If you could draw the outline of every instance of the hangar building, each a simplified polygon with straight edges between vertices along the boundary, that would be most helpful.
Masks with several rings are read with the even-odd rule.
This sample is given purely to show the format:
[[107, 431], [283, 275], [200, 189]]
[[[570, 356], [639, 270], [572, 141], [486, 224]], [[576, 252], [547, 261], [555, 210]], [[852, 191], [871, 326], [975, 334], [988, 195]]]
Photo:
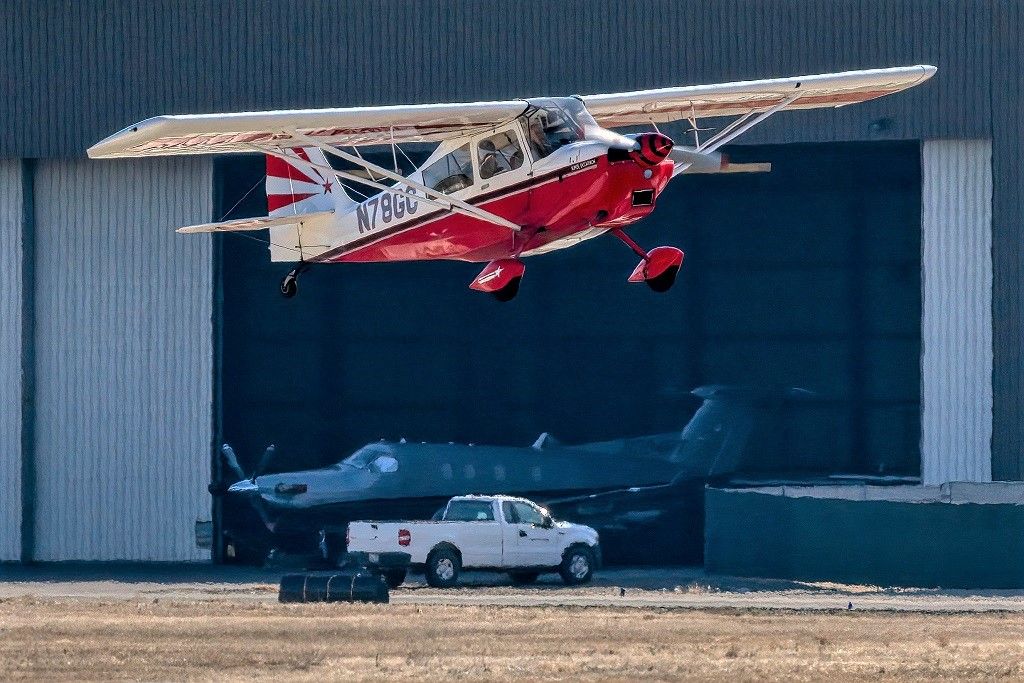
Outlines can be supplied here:
[[[208, 491], [216, 444], [228, 439], [249, 464], [266, 443], [275, 442], [290, 468], [330, 463], [377, 437], [528, 444], [543, 430], [576, 442], [677, 429], [685, 422], [689, 388], [710, 382], [786, 384], [816, 391], [815, 416], [831, 446], [823, 456], [837, 472], [918, 477], [925, 484], [1024, 479], [1024, 196], [1019, 168], [1024, 12], [1019, 3], [1001, 0], [909, 0], [619, 3], [614, 1], [518, 2], [270, 2], [73, 3], [25, 0], [4, 6], [0, 156], [0, 380], [0, 561], [199, 560], [210, 556], [194, 542], [195, 523], [214, 516]], [[624, 283], [634, 258], [613, 241], [597, 240], [531, 261], [520, 298], [505, 307], [465, 289], [478, 267], [458, 262], [337, 266], [312, 273], [295, 301], [277, 296], [280, 267], [267, 262], [265, 245], [239, 238], [175, 235], [176, 226], [262, 212], [262, 159], [248, 156], [90, 162], [83, 150], [132, 122], [157, 114], [490, 99], [624, 90], [922, 63], [938, 65], [936, 78], [911, 91], [845, 109], [780, 114], [737, 141], [734, 159], [772, 162], [772, 174], [695, 177], [675, 181], [634, 235], [643, 245], [677, 244], [689, 254], [679, 284], [664, 297]]]

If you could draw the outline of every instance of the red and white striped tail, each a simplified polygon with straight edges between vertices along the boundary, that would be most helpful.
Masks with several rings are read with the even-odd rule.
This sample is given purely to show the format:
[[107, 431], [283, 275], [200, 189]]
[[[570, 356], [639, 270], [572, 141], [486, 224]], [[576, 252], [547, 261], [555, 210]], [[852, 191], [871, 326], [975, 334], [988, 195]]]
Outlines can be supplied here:
[[352, 201], [335, 177], [316, 168], [310, 164], [325, 166], [330, 165], [321, 149], [314, 147], [288, 149], [286, 155], [295, 158], [286, 160], [276, 156], [266, 155], [266, 190], [268, 202], [268, 215], [273, 217], [302, 214], [341, 208]]

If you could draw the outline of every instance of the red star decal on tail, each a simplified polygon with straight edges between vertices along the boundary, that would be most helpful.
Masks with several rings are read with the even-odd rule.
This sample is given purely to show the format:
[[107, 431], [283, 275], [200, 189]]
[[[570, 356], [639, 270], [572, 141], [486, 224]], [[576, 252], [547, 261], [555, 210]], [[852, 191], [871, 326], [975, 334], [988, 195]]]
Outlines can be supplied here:
[[332, 182], [328, 181], [322, 184], [322, 185], [324, 189], [325, 193], [331, 193], [331, 188], [333, 184]]

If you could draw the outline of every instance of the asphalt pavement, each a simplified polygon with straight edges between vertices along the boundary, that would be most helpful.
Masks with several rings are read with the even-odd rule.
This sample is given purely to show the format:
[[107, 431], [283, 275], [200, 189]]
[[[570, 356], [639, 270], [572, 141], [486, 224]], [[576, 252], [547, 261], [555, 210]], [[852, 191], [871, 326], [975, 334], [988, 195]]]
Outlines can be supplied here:
[[[406, 584], [390, 593], [393, 604], [547, 607], [616, 607], [659, 609], [741, 609], [917, 611], [940, 612], [1024, 611], [1024, 591], [891, 588], [708, 575], [700, 567], [664, 567], [656, 568], [616, 568], [600, 571], [589, 586], [565, 587], [556, 575], [544, 576], [533, 587], [512, 586], [506, 575], [485, 573], [466, 573], [459, 588], [444, 590], [427, 587], [420, 576], [411, 575]], [[155, 600], [215, 600], [276, 602], [279, 577], [291, 570], [244, 568], [198, 564], [104, 564], [0, 565], [0, 599], [31, 597], [48, 599]]]

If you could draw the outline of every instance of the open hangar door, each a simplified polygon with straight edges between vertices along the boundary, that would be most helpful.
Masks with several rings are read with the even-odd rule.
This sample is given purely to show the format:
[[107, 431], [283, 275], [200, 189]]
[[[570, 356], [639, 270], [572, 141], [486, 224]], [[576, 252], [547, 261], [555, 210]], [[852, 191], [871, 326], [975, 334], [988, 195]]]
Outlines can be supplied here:
[[[910, 475], [919, 474], [921, 171], [918, 142], [733, 147], [733, 161], [771, 161], [772, 173], [680, 177], [667, 188], [652, 216], [631, 228], [630, 234], [645, 247], [674, 244], [688, 253], [678, 283], [667, 295], [625, 282], [637, 259], [615, 239], [597, 238], [571, 249], [526, 260], [526, 274], [518, 298], [506, 305], [466, 288], [481, 265], [450, 262], [316, 266], [304, 275], [297, 298], [285, 301], [276, 290], [288, 264], [269, 264], [266, 245], [239, 235], [219, 235], [221, 288], [219, 378], [220, 431], [250, 472], [268, 442], [279, 448], [267, 471], [303, 469], [337, 462], [362, 444], [379, 439], [529, 445], [544, 430], [569, 443], [681, 430], [697, 404], [689, 389], [708, 383], [799, 386], [817, 392], [789, 422], [791, 451], [781, 461], [750, 469]], [[219, 219], [265, 214], [262, 156], [220, 158], [215, 171]]]

